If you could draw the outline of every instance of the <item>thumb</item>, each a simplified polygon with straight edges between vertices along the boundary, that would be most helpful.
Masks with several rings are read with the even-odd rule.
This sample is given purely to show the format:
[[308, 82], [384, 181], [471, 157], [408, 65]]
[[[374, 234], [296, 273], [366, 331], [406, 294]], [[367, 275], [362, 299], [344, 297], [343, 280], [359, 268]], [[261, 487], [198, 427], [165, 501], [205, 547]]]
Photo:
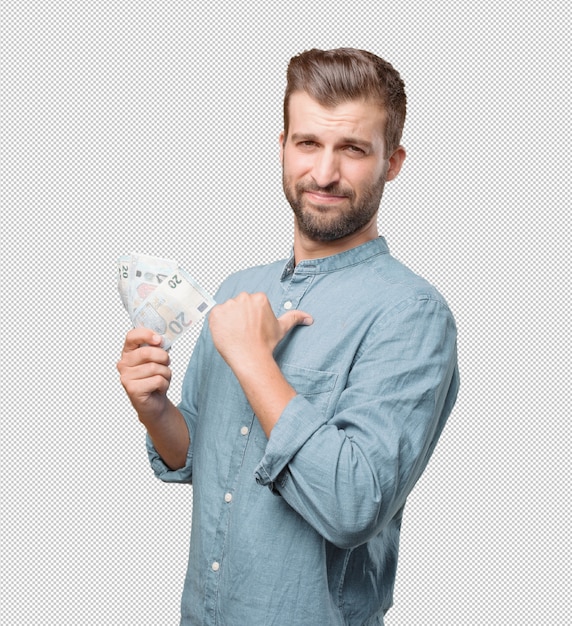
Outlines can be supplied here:
[[299, 310], [290, 310], [277, 319], [282, 332], [282, 338], [295, 326], [300, 325], [311, 325], [313, 322], [313, 318], [309, 314]]

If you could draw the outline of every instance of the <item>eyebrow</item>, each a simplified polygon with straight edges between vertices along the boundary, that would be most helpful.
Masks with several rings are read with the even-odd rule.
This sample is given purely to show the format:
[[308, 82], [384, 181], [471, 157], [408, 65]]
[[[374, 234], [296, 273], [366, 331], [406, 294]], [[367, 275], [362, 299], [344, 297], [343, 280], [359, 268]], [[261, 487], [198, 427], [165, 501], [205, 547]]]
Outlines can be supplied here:
[[[373, 145], [371, 142], [361, 139], [354, 137], [349, 136], [345, 137], [342, 137], [339, 143], [343, 144], [347, 144], [359, 146], [369, 150], [373, 150]], [[315, 141], [319, 143], [319, 139], [316, 134], [308, 133], [294, 133], [290, 136], [293, 142], [300, 141]]]

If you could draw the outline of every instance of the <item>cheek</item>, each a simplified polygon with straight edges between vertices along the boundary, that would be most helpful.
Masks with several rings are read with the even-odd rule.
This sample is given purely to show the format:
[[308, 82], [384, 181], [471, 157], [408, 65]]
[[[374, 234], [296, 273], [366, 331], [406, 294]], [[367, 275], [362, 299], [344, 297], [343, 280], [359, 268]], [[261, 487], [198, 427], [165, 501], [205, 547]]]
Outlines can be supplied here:
[[370, 189], [378, 184], [379, 180], [385, 176], [386, 167], [372, 167], [370, 168], [356, 167], [351, 169], [353, 171], [348, 171], [347, 176], [348, 183], [353, 187], [356, 192], [358, 192]]
[[312, 159], [309, 155], [294, 154], [288, 150], [284, 150], [283, 155], [282, 164], [285, 175], [294, 179], [300, 179], [310, 172], [312, 168]]

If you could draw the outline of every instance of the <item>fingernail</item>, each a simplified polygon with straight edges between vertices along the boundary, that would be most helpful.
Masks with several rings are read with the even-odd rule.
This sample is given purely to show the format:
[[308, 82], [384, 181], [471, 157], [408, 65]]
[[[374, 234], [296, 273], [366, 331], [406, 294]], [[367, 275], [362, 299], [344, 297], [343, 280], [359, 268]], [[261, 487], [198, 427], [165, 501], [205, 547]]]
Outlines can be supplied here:
[[311, 317], [305, 317], [303, 320], [303, 325], [311, 325], [313, 322], [313, 318]]
[[153, 343], [158, 344], [156, 343], [160, 344], [162, 343], [162, 339], [161, 336], [154, 334], [152, 338]]

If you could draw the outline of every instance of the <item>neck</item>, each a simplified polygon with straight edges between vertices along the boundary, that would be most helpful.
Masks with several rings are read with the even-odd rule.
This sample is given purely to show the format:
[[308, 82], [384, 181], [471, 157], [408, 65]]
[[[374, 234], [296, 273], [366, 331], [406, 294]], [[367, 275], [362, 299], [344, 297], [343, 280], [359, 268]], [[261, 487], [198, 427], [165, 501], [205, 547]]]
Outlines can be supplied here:
[[340, 239], [329, 241], [316, 241], [309, 238], [299, 231], [297, 224], [295, 224], [294, 235], [294, 256], [296, 264], [304, 260], [309, 260], [331, 256], [351, 249], [359, 246], [378, 237], [377, 222], [376, 216], [371, 222], [358, 231]]

